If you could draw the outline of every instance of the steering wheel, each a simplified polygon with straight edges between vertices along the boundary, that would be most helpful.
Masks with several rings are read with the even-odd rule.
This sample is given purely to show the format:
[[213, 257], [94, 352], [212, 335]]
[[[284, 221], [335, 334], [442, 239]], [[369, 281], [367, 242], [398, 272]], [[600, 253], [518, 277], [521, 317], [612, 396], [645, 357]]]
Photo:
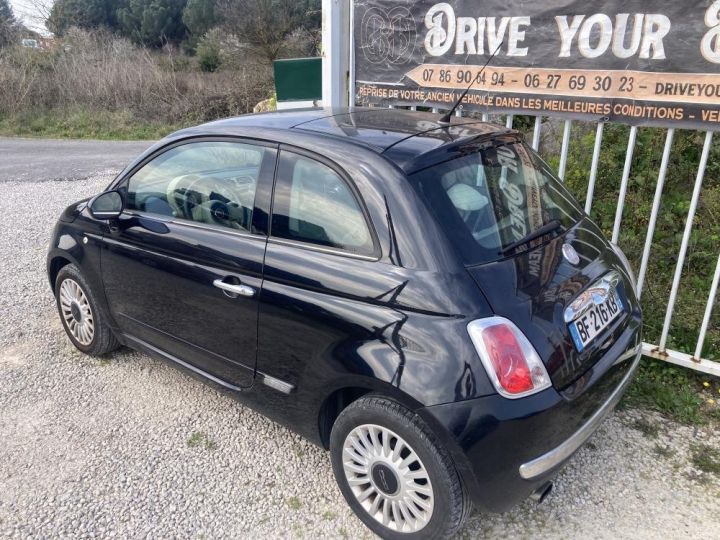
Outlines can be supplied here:
[[194, 175], [189, 175], [172, 182], [168, 188], [168, 200], [176, 213], [185, 218], [200, 222], [216, 224], [236, 229], [246, 229], [249, 224], [249, 216], [248, 209], [243, 206], [240, 191], [242, 186], [238, 186], [237, 181], [233, 184], [210, 177], [201, 177]]
[[166, 192], [166, 196], [168, 203], [172, 209], [174, 216], [188, 219], [192, 219], [194, 207], [203, 201], [197, 200], [192, 200], [199, 198], [194, 194], [192, 194], [192, 187], [200, 180], [199, 176], [191, 174], [177, 177], [169, 183]]

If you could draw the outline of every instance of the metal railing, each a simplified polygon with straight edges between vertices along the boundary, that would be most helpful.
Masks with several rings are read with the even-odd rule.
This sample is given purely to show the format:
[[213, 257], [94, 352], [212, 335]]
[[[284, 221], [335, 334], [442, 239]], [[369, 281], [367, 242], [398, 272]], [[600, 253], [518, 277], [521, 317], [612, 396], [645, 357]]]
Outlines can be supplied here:
[[[671, 330], [674, 311], [687, 254], [696, 210], [701, 191], [713, 138], [713, 132], [707, 131], [705, 138], [678, 255], [665, 313], [662, 329], [658, 343], [643, 343], [642, 354], [702, 372], [720, 376], [720, 358], [714, 359], [700, 357], [710, 324], [720, 276], [720, 253], [717, 261], [694, 352], [690, 354], [667, 348], [668, 340]], [[324, 48], [326, 58], [323, 78], [331, 92], [323, 92], [326, 104], [354, 103], [355, 71], [353, 35], [350, 31], [349, 51], [332, 49], [330, 38], [339, 34], [341, 39], [346, 39], [340, 29], [340, 21], [330, 20], [324, 32]], [[652, 253], [654, 235], [660, 210], [675, 132], [671, 127], [667, 132], [638, 274], [638, 295], [642, 294]], [[611, 238], [616, 244], [620, 237], [623, 214], [635, 151], [638, 128], [633, 126], [629, 131], [628, 141]], [[599, 121], [595, 128], [595, 137], [585, 202], [585, 212], [590, 215], [597, 181], [605, 123]], [[573, 120], [564, 120], [559, 159], [558, 176], [564, 180], [567, 166], [573, 126]], [[337, 3], [333, 0], [323, 0], [323, 12], [339, 18], [345, 9], [349, 10], [347, 28], [354, 29], [352, 3]], [[552, 115], [535, 116], [532, 138], [532, 147], [536, 150], [540, 149], [543, 119]], [[514, 116], [509, 114], [504, 117], [506, 127], [513, 127]], [[484, 112], [481, 120], [488, 121], [490, 116]], [[462, 117], [462, 108], [455, 113]], [[440, 112], [436, 107], [433, 112]]]
[[[667, 348], [667, 342], [671, 326], [696, 211], [701, 191], [713, 138], [713, 131], [708, 131], [705, 135], [703, 147], [688, 211], [664, 318], [659, 344], [644, 342], [642, 350], [645, 355], [699, 371], [720, 376], [720, 361], [701, 357], [702, 351], [711, 319], [720, 277], [720, 253], [717, 261], [694, 353], [689, 354]], [[675, 131], [672, 127], [667, 132], [639, 270], [637, 274], [637, 294], [641, 298], [653, 245], [653, 238], [657, 222]], [[637, 139], [637, 127], [631, 126], [629, 133], [627, 147], [612, 232], [611, 241], [615, 243], [619, 242], [624, 207]], [[597, 124], [584, 211], [590, 215], [596, 185], [604, 126], [603, 121]], [[564, 179], [566, 170], [572, 126], [572, 120], [564, 120], [558, 171], [559, 178]], [[543, 117], [536, 116], [534, 125], [532, 143], [533, 149], [539, 149]], [[512, 127], [513, 116], [506, 115], [506, 126]]]
[[[711, 320], [720, 277], [720, 249], [695, 348], [694, 353], [690, 354], [667, 348], [667, 344], [671, 329], [674, 311], [687, 254], [695, 216], [713, 140], [713, 131], [706, 131], [705, 137], [684, 228], [666, 308], [661, 334], [658, 343], [643, 342], [642, 351], [644, 355], [705, 373], [720, 376], [720, 359], [703, 358], [701, 354]], [[646, 279], [653, 246], [653, 240], [662, 199], [675, 133], [675, 129], [669, 128], [666, 134], [664, 147], [639, 269], [637, 273], [637, 295], [641, 298]], [[638, 127], [630, 126], [628, 140], [611, 237], [612, 243], [619, 243], [623, 214], [637, 140]], [[597, 178], [605, 123], [598, 122], [595, 129], [595, 136], [584, 209], [587, 214], [591, 213]], [[568, 161], [573, 120], [564, 120], [559, 156], [558, 177], [564, 181]], [[543, 116], [535, 116], [531, 146], [539, 151], [543, 124]], [[495, 118], [501, 122], [504, 115], [505, 126], [513, 128], [514, 116], [509, 113]], [[488, 121], [491, 117], [486, 113], [482, 113], [482, 121]], [[456, 112], [457, 117], [464, 115], [461, 109]], [[436, 107], [431, 112], [441, 112]], [[417, 107], [408, 107], [413, 111]]]

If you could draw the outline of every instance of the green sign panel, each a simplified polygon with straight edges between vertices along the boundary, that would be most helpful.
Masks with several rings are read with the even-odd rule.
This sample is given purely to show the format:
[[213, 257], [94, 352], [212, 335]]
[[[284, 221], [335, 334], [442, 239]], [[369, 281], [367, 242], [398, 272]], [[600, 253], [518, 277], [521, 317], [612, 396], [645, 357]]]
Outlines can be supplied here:
[[293, 101], [318, 100], [322, 99], [322, 61], [320, 57], [314, 58], [285, 59], [274, 61], [274, 73], [277, 96], [277, 101]]

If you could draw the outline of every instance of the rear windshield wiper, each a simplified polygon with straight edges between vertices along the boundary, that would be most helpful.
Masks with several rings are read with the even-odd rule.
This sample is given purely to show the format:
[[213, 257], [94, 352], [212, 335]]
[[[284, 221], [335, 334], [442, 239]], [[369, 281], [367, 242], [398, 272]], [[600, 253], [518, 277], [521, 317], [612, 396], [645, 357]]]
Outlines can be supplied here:
[[555, 219], [528, 234], [519, 240], [502, 249], [501, 255], [505, 255], [510, 252], [536, 239], [563, 228], [559, 219]]

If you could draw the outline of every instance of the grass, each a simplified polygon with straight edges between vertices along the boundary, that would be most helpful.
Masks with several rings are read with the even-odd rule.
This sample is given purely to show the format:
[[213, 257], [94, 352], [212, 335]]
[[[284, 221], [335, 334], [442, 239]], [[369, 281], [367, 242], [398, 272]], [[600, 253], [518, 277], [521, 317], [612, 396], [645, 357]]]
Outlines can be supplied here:
[[653, 452], [659, 457], [667, 459], [671, 458], [675, 452], [667, 446], [663, 446], [656, 444], [653, 449]]
[[691, 447], [691, 461], [696, 468], [704, 472], [720, 476], [720, 450], [710, 445], [704, 444], [696, 444]]
[[657, 425], [643, 418], [639, 418], [634, 421], [630, 426], [641, 432], [645, 437], [650, 438], [657, 438], [659, 434], [660, 429]]
[[643, 359], [643, 363], [640, 367], [636, 378], [623, 399], [625, 406], [636, 407], [644, 407], [657, 411], [674, 420], [686, 424], [702, 424], [707, 420], [701, 412], [702, 399], [698, 390], [698, 377], [690, 371], [664, 364], [656, 360]]
[[645, 408], [657, 411], [674, 420], [686, 424], [703, 424], [711, 420], [711, 412], [714, 407], [706, 403], [705, 395], [709, 395], [702, 383], [706, 382], [703, 377], [689, 370], [675, 367], [652, 359], [644, 359], [636, 377], [623, 400], [623, 407], [636, 407]]
[[187, 446], [192, 448], [199, 447], [203, 447], [207, 450], [214, 450], [216, 446], [215, 442], [210, 439], [207, 434], [201, 431], [196, 431], [191, 434], [187, 441]]
[[0, 136], [10, 136], [112, 140], [154, 140], [160, 138], [184, 126], [177, 124], [171, 124], [160, 121], [151, 121], [139, 118], [129, 111], [95, 111], [76, 109], [67, 111], [49, 111], [33, 112], [27, 111], [13, 115], [0, 115]]
[[298, 510], [302, 507], [302, 503], [298, 497], [292, 496], [294, 497], [290, 497], [287, 501], [288, 506], [293, 510]]

